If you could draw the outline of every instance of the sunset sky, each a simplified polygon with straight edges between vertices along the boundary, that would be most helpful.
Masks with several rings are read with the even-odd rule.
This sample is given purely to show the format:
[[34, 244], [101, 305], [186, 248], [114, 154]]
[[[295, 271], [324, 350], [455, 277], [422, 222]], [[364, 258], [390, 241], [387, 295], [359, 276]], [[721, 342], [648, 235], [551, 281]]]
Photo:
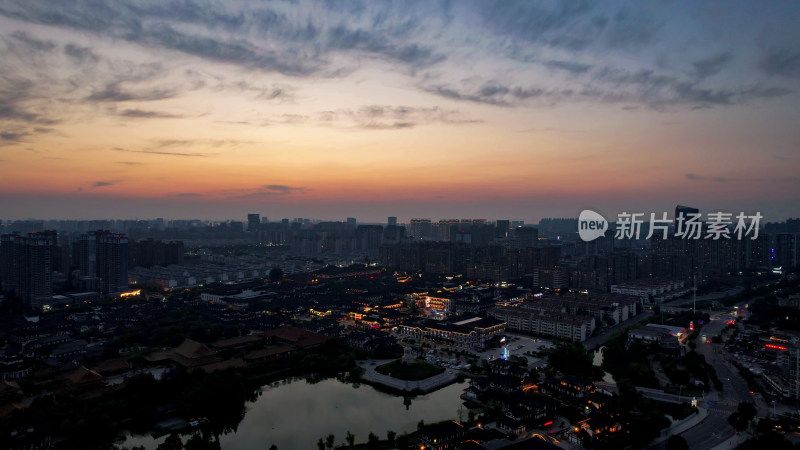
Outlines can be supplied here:
[[12, 1], [0, 2], [0, 219], [191, 218], [242, 220], [247, 213], [259, 213], [273, 220], [298, 217], [384, 221], [386, 216], [448, 218], [510, 218], [535, 222], [542, 217], [575, 217], [585, 207], [614, 214], [620, 211], [669, 212], [679, 203], [710, 210], [759, 212], [770, 222], [800, 215], [800, 2], [594, 2], [462, 1], [376, 2]]

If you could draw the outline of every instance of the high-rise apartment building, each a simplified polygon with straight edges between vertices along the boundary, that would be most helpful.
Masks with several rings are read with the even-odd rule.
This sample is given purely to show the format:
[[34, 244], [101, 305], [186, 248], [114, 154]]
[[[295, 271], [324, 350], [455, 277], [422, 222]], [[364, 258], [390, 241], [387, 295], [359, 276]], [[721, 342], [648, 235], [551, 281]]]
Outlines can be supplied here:
[[426, 239], [431, 237], [432, 231], [432, 226], [431, 219], [427, 218], [415, 218], [411, 219], [409, 227], [411, 236], [415, 239]]
[[127, 235], [109, 232], [100, 232], [97, 237], [97, 275], [100, 279], [102, 292], [106, 294], [124, 292], [128, 287], [128, 277], [127, 273], [128, 265], [128, 240]]
[[128, 239], [126, 235], [102, 230], [88, 232], [80, 236], [74, 248], [75, 263], [82, 277], [98, 277], [99, 285], [104, 294], [111, 294], [126, 291], [128, 286], [127, 272], [128, 268]]
[[507, 237], [510, 226], [510, 220], [496, 220], [496, 237], [501, 238]]
[[3, 235], [0, 239], [0, 266], [3, 292], [13, 294], [30, 306], [38, 307], [52, 299], [52, 268], [51, 264], [52, 238], [56, 232], [48, 233], [31, 233], [25, 236], [18, 233]]
[[785, 347], [777, 353], [776, 362], [776, 366], [783, 372], [785, 383], [782, 390], [783, 396], [797, 400], [800, 399], [800, 347], [793, 345], [794, 346]]
[[80, 235], [74, 247], [73, 256], [75, 264], [82, 276], [96, 276], [97, 272], [97, 239], [96, 232], [92, 231], [85, 234]]
[[778, 267], [789, 268], [797, 266], [797, 235], [792, 233], [776, 233], [772, 238], [772, 244], [770, 248], [770, 262], [772, 267]]
[[248, 223], [247, 231], [252, 232], [257, 232], [259, 228], [260, 222], [261, 224], [260, 215], [258, 214], [249, 214], [247, 215]]

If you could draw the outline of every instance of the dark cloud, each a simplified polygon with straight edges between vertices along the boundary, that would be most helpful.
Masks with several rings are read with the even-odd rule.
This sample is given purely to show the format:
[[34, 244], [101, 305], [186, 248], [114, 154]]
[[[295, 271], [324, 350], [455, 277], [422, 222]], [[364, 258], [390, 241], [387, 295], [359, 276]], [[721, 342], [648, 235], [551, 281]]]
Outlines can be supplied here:
[[[526, 105], [550, 106], [565, 102], [623, 103], [627, 107], [641, 106], [653, 109], [696, 108], [739, 104], [750, 100], [785, 95], [791, 89], [772, 85], [763, 74], [800, 78], [800, 52], [777, 46], [762, 58], [758, 77], [736, 74], [726, 85], [709, 83], [735, 60], [733, 52], [710, 53], [703, 59], [676, 64], [672, 71], [652, 61], [655, 55], [665, 61], [687, 42], [661, 38], [677, 36], [694, 43], [708, 36], [691, 34], [692, 26], [681, 22], [682, 7], [669, 2], [654, 4], [599, 3], [589, 0], [538, 2], [523, 0], [492, 0], [453, 2], [368, 2], [364, 3], [316, 2], [301, 8], [277, 3], [234, 4], [196, 1], [138, 3], [131, 1], [99, 2], [88, 0], [84, 3], [44, 2], [0, 2], [0, 15], [16, 20], [76, 30], [98, 38], [131, 42], [159, 56], [182, 54], [243, 69], [242, 81], [223, 80], [196, 68], [183, 71], [187, 83], [164, 86], [156, 80], [169, 72], [158, 64], [122, 63], [92, 48], [67, 43], [62, 50], [71, 60], [111, 67], [108, 72], [92, 71], [94, 79], [80, 84], [92, 90], [80, 91], [81, 101], [88, 103], [164, 100], [201, 88], [236, 91], [269, 101], [295, 101], [296, 87], [257, 83], [265, 78], [258, 72], [274, 72], [294, 77], [345, 77], [374, 60], [386, 61], [395, 69], [414, 78], [408, 83], [435, 95], [454, 100], [507, 107]], [[367, 129], [411, 128], [429, 119], [384, 118], [380, 120], [352, 119], [352, 126]], [[58, 45], [27, 33], [16, 33], [9, 39], [21, 47], [51, 53]], [[476, 80], [482, 72], [471, 67], [483, 65], [488, 54], [499, 63], [491, 79]], [[172, 117], [156, 111], [128, 109], [119, 114], [132, 119]], [[4, 104], [0, 94], [0, 115], [23, 115], [28, 111], [23, 103]], [[553, 70], [552, 79], [527, 78], [526, 70], [543, 66]], [[66, 90], [78, 90], [76, 78], [61, 77]], [[417, 75], [423, 68], [439, 77], [421, 80]], [[297, 124], [300, 118], [278, 119]]]
[[596, 35], [589, 35], [593, 32], [591, 20], [587, 27], [581, 20], [591, 17], [596, 2], [582, 0], [578, 1], [556, 2], [546, 4], [522, 0], [495, 0], [478, 2], [478, 14], [484, 27], [488, 30], [511, 41], [511, 52], [520, 52], [531, 43], [545, 43], [555, 47], [573, 49], [584, 48]]
[[14, 142], [19, 142], [23, 137], [31, 135], [30, 133], [24, 132], [12, 132], [0, 132], [0, 140]]
[[189, 146], [193, 145], [195, 141], [191, 140], [166, 139], [164, 140], [160, 140], [156, 141], [155, 148], [176, 147], [182, 147]]
[[200, 144], [206, 146], [217, 148], [226, 147], [234, 147], [252, 143], [252, 141], [233, 139], [164, 139], [155, 141], [155, 145], [150, 149], [159, 149], [181, 147], [188, 147]]
[[119, 112], [118, 115], [123, 117], [135, 119], [160, 118], [179, 118], [184, 116], [174, 114], [156, 111], [137, 109], [126, 109]]
[[540, 104], [551, 104], [573, 97], [574, 93], [571, 89], [546, 89], [538, 87], [530, 87], [515, 85], [505, 85], [493, 80], [476, 86], [459, 89], [451, 86], [436, 85], [423, 88], [429, 92], [449, 99], [507, 107], [519, 106], [528, 102], [536, 101]]
[[51, 40], [43, 40], [37, 39], [22, 31], [13, 32], [11, 36], [24, 45], [29, 51], [46, 52], [53, 50], [57, 47], [56, 43]]
[[562, 70], [568, 72], [572, 74], [583, 74], [589, 71], [593, 66], [589, 64], [584, 64], [575, 62], [556, 60], [549, 60], [544, 63], [544, 65], [550, 68]]
[[306, 123], [310, 120], [310, 116], [306, 115], [298, 114], [282, 114], [278, 122], [282, 124], [301, 124]]
[[183, 152], [160, 151], [158, 150], [133, 150], [116, 147], [111, 150], [120, 152], [135, 153], [147, 154], [156, 155], [173, 156], [186, 157], [208, 157], [209, 155], [201, 153]]
[[634, 102], [643, 104], [653, 109], [687, 106], [694, 108], [731, 105], [747, 102], [754, 99], [772, 98], [789, 94], [791, 90], [776, 86], [764, 86], [759, 84], [729, 88], [705, 87], [701, 81], [682, 79], [677, 76], [658, 73], [652, 70], [629, 71], [606, 68], [595, 74], [594, 79], [596, 88], [589, 97], [595, 100], [614, 103], [621, 102]]
[[[31, 2], [14, 5], [0, 6], [0, 14], [19, 20], [81, 30], [154, 47], [169, 49], [213, 61], [238, 65], [246, 68], [277, 72], [293, 76], [346, 74], [347, 70], [331, 63], [333, 53], [350, 52], [415, 67], [427, 67], [445, 59], [446, 55], [418, 42], [409, 42], [409, 31], [417, 25], [411, 20], [388, 29], [384, 25], [390, 5], [362, 9], [358, 13], [369, 19], [364, 26], [354, 26], [356, 21], [328, 19], [324, 10], [345, 18], [340, 5], [328, 4], [301, 19], [290, 17], [267, 4], [245, 10], [236, 10], [223, 5], [194, 2], [140, 4], [121, 1], [76, 8], [62, 3], [42, 4]], [[382, 31], [373, 25], [382, 25]]]
[[90, 49], [91, 48], [78, 46], [74, 44], [67, 44], [64, 48], [64, 53], [78, 63], [95, 62], [99, 61], [99, 57]]
[[639, 7], [623, 7], [614, 16], [608, 25], [606, 37], [608, 42], [611, 46], [626, 49], [635, 49], [645, 46], [654, 42], [664, 23], [655, 19], [648, 9]]
[[286, 57], [276, 50], [258, 47], [251, 43], [241, 40], [234, 40], [230, 41], [209, 36], [185, 33], [177, 30], [165, 23], [159, 23], [147, 29], [147, 32], [138, 37], [144, 43], [168, 48], [213, 61], [240, 65], [248, 68], [279, 72], [286, 75], [299, 76], [309, 75], [321, 70], [320, 63], [309, 59]]
[[[759, 84], [732, 88], [706, 88], [700, 82], [683, 79], [676, 76], [660, 74], [652, 70], [629, 71], [605, 68], [594, 72], [591, 83], [585, 83], [578, 89], [565, 89], [505, 84], [495, 80], [484, 82], [483, 84], [465, 83], [458, 88], [446, 85], [435, 85], [422, 87], [428, 92], [450, 99], [506, 107], [515, 107], [526, 105], [552, 106], [566, 102], [587, 102], [613, 104], [630, 103], [647, 106], [651, 109], [660, 110], [679, 107], [702, 108], [739, 104], [756, 99], [765, 99], [787, 95], [791, 90], [777, 86], [764, 86]], [[627, 109], [637, 105], [626, 105]]]
[[430, 93], [446, 98], [454, 100], [482, 103], [500, 106], [510, 106], [509, 103], [501, 99], [495, 98], [491, 95], [481, 95], [478, 93], [472, 93], [460, 90], [457, 88], [439, 84], [437, 85], [429, 86], [425, 87], [425, 90]]
[[39, 117], [39, 115], [30, 112], [18, 106], [15, 102], [0, 98], [0, 119], [15, 121], [32, 122], [36, 121]]
[[223, 82], [215, 85], [211, 88], [216, 91], [229, 91], [255, 94], [255, 99], [262, 100], [293, 100], [296, 91], [295, 87], [283, 84], [259, 85], [242, 80], [231, 83]]
[[40, 115], [31, 112], [23, 105], [36, 96], [33, 91], [35, 84], [29, 80], [8, 76], [0, 77], [0, 119], [8, 121], [31, 122], [36, 122], [41, 120]]
[[4, 146], [11, 145], [26, 141], [26, 138], [44, 134], [51, 133], [55, 131], [53, 128], [37, 126], [31, 126], [19, 127], [11, 126], [4, 129], [0, 129], [0, 146]]
[[800, 78], [800, 50], [780, 49], [770, 49], [760, 62], [760, 68], [767, 74], [773, 76], [781, 76], [789, 78]]
[[92, 187], [104, 187], [111, 186], [115, 183], [114, 182], [108, 181], [99, 181], [92, 184]]
[[117, 164], [129, 166], [136, 166], [144, 164], [140, 162], [126, 161], [119, 161], [115, 163]]
[[698, 78], [703, 79], [717, 74], [733, 59], [733, 55], [729, 52], [723, 52], [723, 53], [700, 60], [694, 62], [693, 65]]
[[360, 124], [359, 127], [361, 128], [375, 130], [392, 130], [412, 128], [417, 125], [413, 122], [394, 122], [390, 123], [382, 122], [367, 122], [369, 123]]
[[272, 184], [268, 185], [264, 185], [253, 189], [244, 189], [233, 192], [228, 192], [227, 196], [238, 199], [249, 199], [262, 197], [279, 196], [287, 196], [293, 194], [305, 194], [306, 188], [302, 187], [296, 187], [278, 184]]
[[302, 192], [306, 189], [302, 187], [293, 187], [285, 185], [273, 184], [271, 185], [266, 185], [262, 186], [263, 190], [280, 194], [287, 194], [295, 192]]
[[[367, 105], [355, 110], [346, 109], [319, 112], [315, 115], [316, 125], [331, 126], [342, 126], [346, 128], [351, 128], [367, 130], [394, 130], [414, 128], [419, 125], [425, 125], [433, 123], [457, 124], [477, 123], [481, 121], [464, 117], [459, 111], [444, 109], [436, 106], [432, 107], [422, 107], [379, 105]], [[307, 123], [309, 118], [305, 116], [287, 118], [284, 114], [281, 123]]]
[[202, 197], [203, 195], [204, 194], [196, 193], [179, 193], [171, 195], [174, 197], [190, 198], [195, 197]]
[[357, 51], [391, 60], [408, 64], [415, 67], [426, 67], [440, 62], [447, 57], [442, 54], [437, 54], [429, 47], [416, 44], [398, 45], [387, 37], [365, 30], [356, 30], [340, 25], [332, 29], [327, 33], [325, 42], [328, 48], [349, 51]]
[[167, 89], [143, 89], [135, 92], [121, 88], [118, 82], [108, 84], [103, 88], [94, 92], [85, 98], [86, 101], [93, 102], [114, 102], [137, 101], [152, 101], [165, 99], [174, 97], [178, 94], [175, 90]]

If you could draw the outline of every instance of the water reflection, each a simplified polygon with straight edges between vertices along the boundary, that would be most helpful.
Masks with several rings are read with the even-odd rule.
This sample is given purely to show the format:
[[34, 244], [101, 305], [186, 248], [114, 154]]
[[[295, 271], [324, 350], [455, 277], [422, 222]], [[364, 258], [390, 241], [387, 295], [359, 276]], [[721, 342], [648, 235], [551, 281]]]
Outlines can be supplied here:
[[[279, 382], [264, 386], [262, 395], [254, 402], [247, 405], [247, 413], [235, 433], [220, 436], [221, 447], [225, 450], [262, 450], [274, 444], [280, 449], [314, 449], [318, 439], [333, 433], [337, 443], [344, 443], [347, 431], [354, 433], [356, 442], [365, 442], [370, 431], [384, 439], [388, 430], [399, 434], [416, 430], [418, 422], [423, 419], [427, 423], [456, 418], [462, 401], [459, 397], [467, 383], [458, 383], [429, 394], [408, 399], [380, 392], [367, 385], [356, 385], [343, 383], [333, 378], [311, 383], [300, 379]], [[150, 438], [134, 437], [125, 442], [124, 446], [144, 445], [147, 450], [154, 450], [158, 443]]]

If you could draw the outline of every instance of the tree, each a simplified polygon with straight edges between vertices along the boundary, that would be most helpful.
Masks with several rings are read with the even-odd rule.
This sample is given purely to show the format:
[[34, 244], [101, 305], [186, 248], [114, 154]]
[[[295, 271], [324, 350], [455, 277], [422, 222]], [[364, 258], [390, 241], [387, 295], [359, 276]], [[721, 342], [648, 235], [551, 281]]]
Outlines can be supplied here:
[[220, 450], [220, 445], [218, 441], [209, 441], [199, 434], [195, 434], [186, 442], [185, 449], [188, 450]]
[[417, 428], [418, 430], [422, 430], [423, 429], [425, 425], [424, 420], [420, 420], [418, 423]]
[[387, 439], [389, 442], [390, 443], [394, 443], [396, 437], [396, 433], [394, 431], [390, 430], [387, 433]]
[[752, 438], [744, 442], [739, 448], [739, 450], [761, 450], [765, 449], [774, 450], [796, 450], [797, 448], [782, 435], [776, 432], [769, 431], [755, 438]]
[[182, 450], [184, 447], [182, 442], [180, 438], [177, 434], [173, 433], [168, 436], [163, 443], [159, 444], [156, 450]]
[[371, 432], [370, 432], [368, 436], [368, 443], [372, 446], [376, 446], [379, 441], [379, 440], [378, 436]]
[[317, 443], [318, 450], [325, 450], [326, 447], [325, 443], [322, 438], [320, 438]]
[[667, 440], [665, 448], [667, 450], [690, 450], [687, 441], [682, 436], [678, 435], [673, 435]]
[[351, 448], [354, 446], [354, 441], [355, 437], [348, 429], [346, 436], [346, 440], [348, 444]]
[[[588, 379], [595, 379], [598, 374], [594, 367], [591, 359], [581, 344], [577, 343], [563, 343], [558, 345], [549, 352], [548, 359], [550, 367], [566, 375], [572, 375]], [[599, 374], [602, 378], [602, 370]]]
[[729, 416], [728, 421], [733, 427], [740, 431], [746, 430], [750, 422], [756, 415], [757, 411], [754, 405], [749, 402], [740, 402], [736, 411]]
[[326, 443], [327, 450], [332, 450], [334, 445], [335, 440], [335, 436], [333, 434], [329, 434], [326, 438], [325, 444]]
[[757, 410], [754, 405], [750, 402], [740, 402], [737, 409], [742, 416], [745, 420], [749, 421], [753, 419], [757, 413]]
[[281, 268], [277, 267], [273, 267], [270, 271], [269, 273], [269, 277], [272, 282], [278, 282], [282, 280], [284, 275], [284, 274]]
[[278, 449], [277, 445], [273, 444], [269, 447], [269, 450], [278, 450]]

